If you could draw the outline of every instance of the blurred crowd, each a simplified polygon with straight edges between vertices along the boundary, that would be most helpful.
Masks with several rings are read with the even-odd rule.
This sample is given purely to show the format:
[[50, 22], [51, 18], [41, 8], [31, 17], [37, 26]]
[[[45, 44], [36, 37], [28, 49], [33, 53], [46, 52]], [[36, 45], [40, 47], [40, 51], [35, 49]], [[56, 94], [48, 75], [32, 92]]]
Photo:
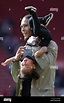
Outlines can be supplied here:
[[[24, 45], [24, 43], [20, 40], [19, 36], [18, 36], [15, 34], [14, 33], [15, 22], [13, 20], [7, 19], [9, 20], [4, 20], [4, 21], [0, 23], [0, 63], [1, 65], [1, 62], [5, 60], [5, 59], [15, 55], [15, 54], [17, 50], [20, 45]], [[15, 90], [15, 84], [12, 78], [11, 73], [11, 63], [6, 67], [4, 67], [0, 65], [0, 84], [1, 84], [0, 87], [0, 95], [14, 95], [15, 93], [14, 94]], [[21, 37], [22, 39], [22, 34]], [[11, 92], [14, 91], [13, 93]], [[9, 86], [10, 84], [10, 88]]]
[[[19, 39], [21, 38], [17, 38], [19, 37], [15, 35], [14, 32], [14, 28], [15, 24], [13, 20], [4, 20], [0, 25], [0, 38], [2, 38], [2, 40], [0, 40], [1, 44], [5, 50], [8, 54], [13, 55], [15, 54], [17, 50], [20, 45], [23, 45], [23, 42], [19, 42], [21, 41]], [[22, 36], [22, 35], [21, 34], [21, 36]]]

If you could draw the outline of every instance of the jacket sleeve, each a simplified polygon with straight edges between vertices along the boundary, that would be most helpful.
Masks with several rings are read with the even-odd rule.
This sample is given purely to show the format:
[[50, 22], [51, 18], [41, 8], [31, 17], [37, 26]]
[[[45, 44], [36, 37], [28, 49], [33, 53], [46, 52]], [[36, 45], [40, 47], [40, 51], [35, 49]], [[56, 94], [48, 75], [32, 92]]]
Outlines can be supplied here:
[[[48, 53], [47, 54], [45, 53], [40, 56], [41, 57], [35, 58], [40, 67], [43, 69], [47, 68], [53, 64], [57, 63], [56, 62], [58, 51], [58, 46], [55, 42], [51, 40], [49, 45], [48, 48]], [[38, 49], [36, 46], [33, 50], [34, 54]]]
[[19, 61], [14, 62], [12, 64], [11, 73], [12, 77], [15, 82], [18, 82], [18, 75], [20, 71], [20, 68]]

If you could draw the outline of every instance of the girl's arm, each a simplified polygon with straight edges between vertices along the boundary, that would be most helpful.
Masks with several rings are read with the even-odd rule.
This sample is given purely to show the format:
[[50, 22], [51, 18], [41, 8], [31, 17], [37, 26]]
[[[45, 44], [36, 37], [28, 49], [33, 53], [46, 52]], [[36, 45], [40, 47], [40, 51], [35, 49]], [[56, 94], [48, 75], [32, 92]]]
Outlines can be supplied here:
[[3, 62], [1, 64], [2, 66], [6, 66], [10, 63], [15, 60], [15, 57], [10, 57], [12, 58], [7, 59]]
[[25, 48], [24, 46], [20, 46], [17, 51], [15, 56], [11, 57], [12, 58], [7, 59], [3, 62], [1, 64], [2, 66], [6, 66], [10, 63], [14, 61], [17, 61], [21, 59], [19, 58], [23, 55]]
[[47, 48], [48, 47], [45, 46], [41, 47], [41, 49], [37, 51], [36, 52], [34, 55], [36, 58], [47, 52]]
[[25, 7], [25, 11], [26, 10], [29, 12], [33, 19], [32, 18], [33, 24], [33, 32], [35, 36], [38, 36], [42, 41], [42, 37], [43, 38], [47, 40], [51, 40], [52, 39], [50, 31], [43, 25], [42, 27], [41, 25], [36, 14], [36, 11], [37, 9], [31, 6], [27, 6], [29, 7]]

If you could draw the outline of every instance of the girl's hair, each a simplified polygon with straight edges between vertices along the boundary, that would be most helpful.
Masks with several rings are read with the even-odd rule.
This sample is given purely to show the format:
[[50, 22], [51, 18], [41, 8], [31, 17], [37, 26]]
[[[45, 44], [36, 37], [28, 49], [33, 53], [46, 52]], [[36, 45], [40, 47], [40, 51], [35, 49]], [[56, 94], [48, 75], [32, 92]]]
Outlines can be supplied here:
[[29, 13], [28, 15], [24, 15], [26, 16], [22, 17], [28, 19], [29, 24], [32, 32], [33, 34], [33, 19], [31, 15]]

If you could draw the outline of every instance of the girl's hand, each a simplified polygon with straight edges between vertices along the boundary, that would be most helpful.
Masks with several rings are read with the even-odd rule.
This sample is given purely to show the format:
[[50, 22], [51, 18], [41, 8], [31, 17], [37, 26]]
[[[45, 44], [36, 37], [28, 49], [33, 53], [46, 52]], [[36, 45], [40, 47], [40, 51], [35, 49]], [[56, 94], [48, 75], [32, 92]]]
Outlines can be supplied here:
[[15, 60], [19, 60], [21, 57], [22, 56], [23, 56], [25, 48], [25, 46], [20, 46], [16, 53], [15, 58]]
[[9, 62], [8, 61], [7, 59], [6, 61], [1, 63], [2, 66], [7, 66]]

